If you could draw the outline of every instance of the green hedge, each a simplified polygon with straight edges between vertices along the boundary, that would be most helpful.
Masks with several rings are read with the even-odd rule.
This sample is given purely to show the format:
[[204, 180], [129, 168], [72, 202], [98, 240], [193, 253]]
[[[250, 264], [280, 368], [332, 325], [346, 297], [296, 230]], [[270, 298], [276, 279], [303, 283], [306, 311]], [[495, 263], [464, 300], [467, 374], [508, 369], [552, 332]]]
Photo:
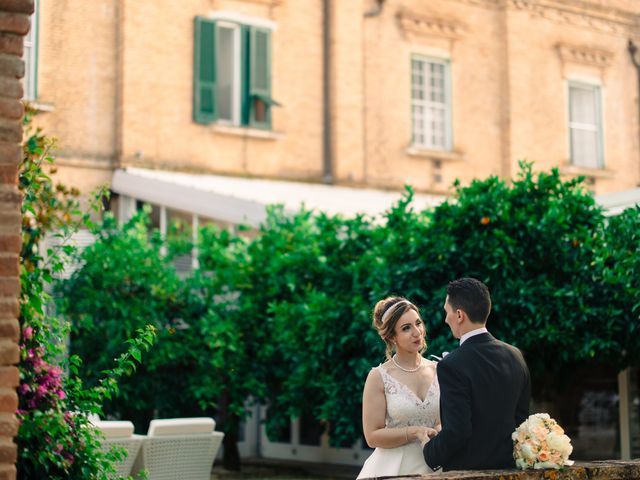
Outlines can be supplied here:
[[[384, 360], [384, 348], [369, 320], [376, 300], [391, 294], [405, 295], [420, 306], [428, 328], [429, 353], [439, 354], [456, 346], [442, 318], [446, 282], [461, 276], [475, 276], [488, 284], [495, 304], [487, 327], [498, 337], [523, 349], [530, 365], [535, 387], [545, 373], [562, 372], [577, 364], [614, 364], [619, 369], [638, 363], [639, 284], [638, 275], [640, 207], [608, 220], [578, 180], [563, 181], [557, 172], [533, 174], [531, 164], [522, 163], [519, 177], [510, 184], [494, 177], [465, 186], [455, 185], [455, 197], [430, 211], [418, 212], [411, 207], [412, 190], [379, 219], [362, 216], [349, 219], [305, 211], [289, 216], [274, 206], [258, 233], [243, 237], [209, 227], [200, 231], [200, 267], [190, 278], [180, 279], [171, 265], [172, 256], [191, 247], [172, 235], [167, 241], [168, 256], [160, 255], [161, 239], [147, 232], [144, 213], [119, 228], [111, 218], [101, 227], [100, 240], [83, 253], [84, 266], [64, 285], [63, 310], [73, 321], [72, 348], [86, 358], [86, 375], [90, 380], [114, 355], [113, 351], [132, 330], [152, 321], [159, 330], [158, 343], [141, 372], [121, 387], [124, 395], [110, 406], [112, 412], [143, 420], [150, 415], [221, 413], [232, 443], [239, 420], [244, 414], [243, 402], [250, 395], [269, 404], [268, 429], [273, 433], [286, 424], [290, 416], [311, 415], [328, 426], [334, 444], [350, 444], [360, 438], [361, 388], [369, 369]], [[96, 349], [97, 338], [107, 338], [106, 348]]]

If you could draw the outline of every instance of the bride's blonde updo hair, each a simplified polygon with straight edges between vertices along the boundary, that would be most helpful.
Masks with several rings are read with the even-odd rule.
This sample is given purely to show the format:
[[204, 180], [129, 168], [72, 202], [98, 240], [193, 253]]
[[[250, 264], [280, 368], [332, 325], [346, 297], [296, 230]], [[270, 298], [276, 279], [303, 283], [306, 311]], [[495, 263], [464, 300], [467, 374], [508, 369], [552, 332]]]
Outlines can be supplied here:
[[[376, 303], [373, 313], [373, 325], [384, 342], [386, 346], [386, 355], [387, 359], [391, 359], [394, 351], [394, 344], [392, 340], [395, 334], [395, 328], [398, 321], [408, 310], [414, 310], [420, 318], [419, 310], [415, 305], [405, 298], [396, 296], [392, 296], [384, 299]], [[426, 349], [426, 342], [423, 350]], [[425, 328], [425, 336], [426, 334], [426, 326]]]

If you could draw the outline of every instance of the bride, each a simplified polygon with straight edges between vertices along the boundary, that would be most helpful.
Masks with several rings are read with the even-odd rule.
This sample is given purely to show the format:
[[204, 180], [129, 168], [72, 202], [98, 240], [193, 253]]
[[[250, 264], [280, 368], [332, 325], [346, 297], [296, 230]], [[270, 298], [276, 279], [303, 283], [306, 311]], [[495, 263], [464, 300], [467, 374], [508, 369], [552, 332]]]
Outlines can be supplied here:
[[374, 309], [373, 324], [386, 345], [387, 362], [370, 371], [365, 383], [363, 395], [363, 428], [366, 441], [375, 450], [365, 463], [357, 479], [431, 473], [431, 469], [425, 463], [419, 439], [440, 430], [439, 401], [439, 387], [436, 375], [436, 364], [423, 358], [421, 354], [426, 348], [426, 329], [416, 306], [402, 297], [389, 297], [378, 302]]

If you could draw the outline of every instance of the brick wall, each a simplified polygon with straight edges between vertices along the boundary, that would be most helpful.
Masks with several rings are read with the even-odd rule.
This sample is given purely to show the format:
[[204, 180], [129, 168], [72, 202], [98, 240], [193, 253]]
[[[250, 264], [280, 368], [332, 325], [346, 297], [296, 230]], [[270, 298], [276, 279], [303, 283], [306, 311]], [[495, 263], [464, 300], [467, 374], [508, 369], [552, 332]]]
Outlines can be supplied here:
[[34, 0], [0, 0], [0, 480], [16, 479], [16, 450], [13, 440], [18, 428], [15, 412], [18, 402], [16, 391], [19, 379], [18, 369], [15, 365], [19, 359], [19, 325], [18, 321], [19, 307], [18, 301], [19, 289], [19, 253], [21, 244], [20, 229], [20, 212], [21, 196], [17, 187], [17, 171], [21, 157], [22, 119], [23, 111], [21, 101], [23, 90], [20, 80], [24, 73], [24, 65], [22, 60], [23, 38], [30, 26], [29, 16], [34, 11]]

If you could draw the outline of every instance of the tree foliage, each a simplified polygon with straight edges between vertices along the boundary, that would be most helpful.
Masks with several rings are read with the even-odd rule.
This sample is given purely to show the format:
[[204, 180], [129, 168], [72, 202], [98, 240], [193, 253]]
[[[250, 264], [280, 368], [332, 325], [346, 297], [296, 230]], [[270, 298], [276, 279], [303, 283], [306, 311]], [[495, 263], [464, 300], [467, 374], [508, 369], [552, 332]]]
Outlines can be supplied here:
[[222, 413], [224, 428], [233, 442], [249, 396], [268, 406], [267, 428], [274, 435], [294, 416], [314, 417], [328, 430], [334, 445], [349, 445], [360, 438], [361, 389], [369, 369], [384, 360], [384, 347], [370, 323], [374, 302], [393, 293], [406, 296], [420, 307], [428, 328], [429, 353], [438, 354], [455, 346], [443, 317], [444, 290], [449, 280], [471, 275], [485, 282], [492, 292], [493, 308], [488, 327], [496, 336], [523, 349], [531, 368], [537, 393], [545, 393], [544, 374], [568, 371], [577, 364], [613, 364], [619, 369], [639, 362], [638, 329], [639, 322], [638, 243], [640, 216], [638, 207], [608, 220], [579, 180], [563, 181], [557, 171], [534, 173], [531, 164], [522, 163], [519, 176], [509, 183], [495, 177], [455, 186], [455, 196], [432, 210], [414, 211], [411, 190], [383, 216], [346, 218], [304, 210], [290, 216], [280, 207], [270, 208], [266, 222], [248, 237], [211, 227], [199, 231], [199, 267], [187, 278], [178, 277], [172, 267], [172, 252], [193, 248], [186, 240], [162, 239], [145, 227], [143, 215], [118, 228], [112, 219], [100, 227], [100, 240], [82, 255], [83, 266], [65, 286], [65, 311], [74, 321], [72, 348], [89, 350], [94, 336], [108, 331], [110, 347], [94, 354], [94, 363], [86, 365], [85, 374], [91, 378], [112, 355], [118, 340], [142, 322], [152, 321], [160, 332], [158, 345], [142, 373], [132, 379], [115, 411], [130, 409], [187, 414]]

